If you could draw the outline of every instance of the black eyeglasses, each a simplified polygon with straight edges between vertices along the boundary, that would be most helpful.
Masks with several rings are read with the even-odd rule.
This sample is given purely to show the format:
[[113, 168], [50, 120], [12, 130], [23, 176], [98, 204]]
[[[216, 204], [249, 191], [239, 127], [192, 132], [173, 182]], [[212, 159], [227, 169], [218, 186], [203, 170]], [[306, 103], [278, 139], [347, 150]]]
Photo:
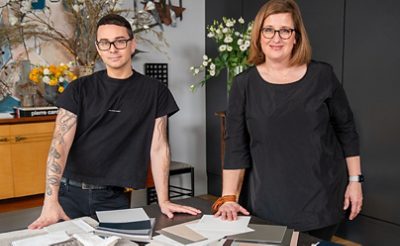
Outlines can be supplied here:
[[133, 39], [131, 38], [127, 39], [119, 39], [112, 42], [108, 41], [109, 40], [104, 40], [96, 41], [96, 44], [99, 50], [104, 51], [108, 51], [111, 47], [112, 44], [115, 48], [115, 49], [120, 50], [124, 49], [127, 47], [127, 43]]
[[278, 33], [280, 38], [284, 40], [286, 40], [290, 38], [293, 32], [295, 32], [295, 29], [285, 28], [284, 28], [277, 30], [267, 27], [269, 28], [262, 28], [261, 31], [262, 36], [267, 39], [271, 39], [276, 35], [274, 34]]

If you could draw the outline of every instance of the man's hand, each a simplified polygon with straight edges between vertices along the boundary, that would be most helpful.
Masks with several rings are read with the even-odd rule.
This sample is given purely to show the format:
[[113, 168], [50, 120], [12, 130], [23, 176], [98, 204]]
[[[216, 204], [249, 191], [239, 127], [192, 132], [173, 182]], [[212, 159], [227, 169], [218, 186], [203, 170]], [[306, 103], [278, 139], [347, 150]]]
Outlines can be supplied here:
[[201, 211], [195, 208], [187, 206], [185, 206], [173, 203], [169, 201], [167, 201], [159, 204], [161, 211], [164, 214], [169, 218], [173, 218], [173, 213], [185, 213], [193, 215], [196, 215], [201, 213]]
[[349, 183], [346, 190], [344, 200], [344, 205], [343, 209], [346, 210], [351, 206], [351, 210], [350, 214], [349, 219], [352, 220], [359, 214], [362, 208], [362, 203], [363, 197], [361, 183], [357, 182], [349, 182]]
[[223, 203], [215, 214], [215, 215], [213, 216], [218, 217], [220, 216], [222, 220], [227, 220], [231, 221], [232, 220], [236, 220], [239, 212], [245, 215], [249, 215], [250, 213], [244, 208], [237, 203], [235, 202], [226, 202], [224, 203]]
[[59, 222], [59, 220], [70, 220], [70, 219], [65, 213], [61, 206], [58, 202], [52, 202], [46, 203], [45, 201], [40, 217], [33, 222], [33, 223], [28, 226], [28, 229], [40, 229], [46, 226]]

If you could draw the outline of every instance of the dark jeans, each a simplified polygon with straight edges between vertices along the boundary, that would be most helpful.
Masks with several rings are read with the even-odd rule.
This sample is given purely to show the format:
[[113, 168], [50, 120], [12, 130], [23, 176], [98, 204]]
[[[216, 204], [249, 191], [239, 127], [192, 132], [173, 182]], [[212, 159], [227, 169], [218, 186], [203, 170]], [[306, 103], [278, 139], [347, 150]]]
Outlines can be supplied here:
[[89, 216], [97, 220], [96, 211], [101, 211], [121, 209], [125, 209], [129, 208], [130, 204], [129, 193], [124, 193], [124, 188], [116, 187], [110, 187], [106, 189], [81, 189], [81, 188], [61, 183], [60, 186], [59, 197], [59, 201], [66, 214], [72, 219], [84, 216]]
[[326, 241], [330, 241], [333, 236], [336, 232], [339, 226], [339, 224], [335, 224], [335, 225], [330, 226], [314, 230], [308, 231], [304, 231], [304, 233], [306, 233], [312, 236], [322, 239]]

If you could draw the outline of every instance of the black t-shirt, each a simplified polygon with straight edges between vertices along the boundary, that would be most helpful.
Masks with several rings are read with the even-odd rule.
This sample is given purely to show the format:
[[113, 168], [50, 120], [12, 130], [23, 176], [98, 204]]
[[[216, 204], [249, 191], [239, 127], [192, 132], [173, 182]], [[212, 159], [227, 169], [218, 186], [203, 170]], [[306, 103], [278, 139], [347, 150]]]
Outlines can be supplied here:
[[60, 96], [57, 101], [57, 106], [65, 109], [77, 115], [77, 127], [75, 137], [67, 160], [64, 177], [93, 184], [119, 186], [124, 187], [143, 188], [145, 184], [148, 164], [150, 159], [150, 150], [155, 119], [162, 116], [171, 115], [179, 110], [171, 93], [161, 82], [134, 71], [133, 75], [126, 79], [115, 79], [109, 77], [104, 69], [89, 76], [82, 77], [72, 82]]
[[306, 74], [298, 81], [287, 84], [274, 84], [263, 80], [254, 66], [235, 78], [229, 100], [229, 107], [227, 115], [227, 127], [225, 169], [247, 168], [246, 184], [243, 191], [246, 198], [245, 204], [254, 215], [302, 231], [320, 228], [338, 223], [343, 217], [343, 209], [344, 193], [347, 182], [347, 171], [345, 157], [359, 155], [359, 142], [351, 110], [342, 86], [337, 79], [330, 65], [318, 62], [311, 62], [308, 66]]

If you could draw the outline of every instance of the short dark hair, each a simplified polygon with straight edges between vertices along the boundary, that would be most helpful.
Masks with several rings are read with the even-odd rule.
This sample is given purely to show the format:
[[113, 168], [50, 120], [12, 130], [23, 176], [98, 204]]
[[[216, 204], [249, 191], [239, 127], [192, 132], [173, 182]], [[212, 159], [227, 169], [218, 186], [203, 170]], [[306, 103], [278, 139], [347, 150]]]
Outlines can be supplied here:
[[132, 28], [129, 22], [123, 17], [117, 14], [110, 14], [103, 16], [98, 22], [96, 28], [96, 35], [97, 37], [98, 28], [103, 25], [115, 25], [123, 27], [125, 27], [127, 30], [130, 39], [134, 38], [134, 36]]

